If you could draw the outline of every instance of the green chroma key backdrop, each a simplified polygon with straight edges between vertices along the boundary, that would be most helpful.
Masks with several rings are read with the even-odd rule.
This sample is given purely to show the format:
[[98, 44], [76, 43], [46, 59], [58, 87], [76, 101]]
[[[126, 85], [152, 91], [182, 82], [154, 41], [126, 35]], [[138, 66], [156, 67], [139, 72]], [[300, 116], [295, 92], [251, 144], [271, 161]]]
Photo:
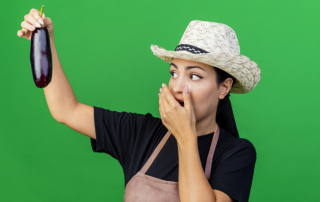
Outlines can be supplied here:
[[320, 2], [315, 0], [255, 1], [224, 0], [212, 1], [199, 0], [127, 1], [71, 1], [53, 0], [17, 1], [0, 2], [1, 20], [0, 57], [1, 61], [0, 80], [1, 91], [0, 104], [0, 201], [12, 202], [43, 201], [49, 202], [64, 201], [122, 201], [124, 192], [124, 178], [120, 164], [108, 154], [92, 152], [89, 138], [54, 120], [51, 115], [47, 105], [43, 90], [36, 87], [33, 81], [30, 60], [30, 41], [17, 37], [17, 31], [21, 28], [20, 24], [31, 8], [40, 9], [41, 5], [45, 5], [44, 13], [54, 22], [55, 41], [62, 66], [79, 101], [85, 104], [118, 111], [134, 112], [144, 114], [148, 112], [160, 118], [158, 108], [158, 93], [162, 82], [168, 83], [170, 77], [168, 64], [154, 56], [150, 48], [151, 43], [173, 51], [189, 22], [195, 20], [219, 22], [231, 26], [235, 31], [239, 40], [242, 54], [249, 57], [257, 63], [261, 69], [262, 75], [261, 81], [254, 90], [247, 94], [231, 94], [231, 100], [240, 136], [250, 140], [255, 146], [257, 153], [257, 159], [250, 197], [250, 202], [289, 201], [319, 201], [320, 176], [319, 145], [319, 86]]

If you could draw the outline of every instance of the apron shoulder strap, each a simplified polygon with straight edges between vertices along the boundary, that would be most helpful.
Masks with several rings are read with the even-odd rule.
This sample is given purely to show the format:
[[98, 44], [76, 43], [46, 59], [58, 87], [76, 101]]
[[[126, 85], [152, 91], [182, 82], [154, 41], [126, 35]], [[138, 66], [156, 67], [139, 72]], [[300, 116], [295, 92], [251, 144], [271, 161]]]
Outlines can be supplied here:
[[155, 159], [166, 142], [169, 137], [171, 133], [169, 130], [162, 139], [147, 161], [141, 170], [141, 172], [145, 174], [146, 172], [149, 168]]
[[206, 164], [205, 169], [205, 174], [208, 180], [210, 179], [212, 163], [214, 152], [218, 141], [220, 130], [218, 124], [216, 124], [216, 130], [214, 134], [208, 155]]

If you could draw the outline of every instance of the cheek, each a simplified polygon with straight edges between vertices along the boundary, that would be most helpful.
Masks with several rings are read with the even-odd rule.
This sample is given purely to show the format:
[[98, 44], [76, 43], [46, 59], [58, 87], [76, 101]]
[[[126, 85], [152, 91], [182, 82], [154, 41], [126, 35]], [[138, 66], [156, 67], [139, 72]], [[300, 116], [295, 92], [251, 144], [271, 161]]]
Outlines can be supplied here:
[[204, 83], [200, 85], [197, 85], [191, 86], [192, 96], [194, 97], [193, 99], [198, 102], [202, 101], [206, 102], [206, 100], [211, 99], [215, 92], [213, 86], [209, 84]]
[[195, 92], [191, 95], [191, 99], [194, 106], [197, 110], [204, 108], [206, 108], [208, 103], [210, 103], [209, 97], [207, 93], [201, 91], [197, 91]]
[[197, 88], [192, 88], [192, 93], [191, 97], [195, 110], [196, 110], [200, 113], [204, 112], [208, 110], [212, 110], [213, 103], [217, 102], [214, 100], [218, 99], [216, 94], [217, 92], [214, 87], [213, 84], [209, 84], [207, 85], [203, 85], [195, 87]]

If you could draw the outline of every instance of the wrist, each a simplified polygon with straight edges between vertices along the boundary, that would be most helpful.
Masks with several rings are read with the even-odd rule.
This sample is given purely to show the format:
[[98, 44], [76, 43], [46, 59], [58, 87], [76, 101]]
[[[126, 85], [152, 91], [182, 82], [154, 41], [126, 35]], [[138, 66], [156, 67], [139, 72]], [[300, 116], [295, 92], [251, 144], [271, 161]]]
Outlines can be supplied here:
[[54, 42], [52, 41], [54, 41], [54, 37], [53, 34], [50, 34], [49, 37], [50, 41]]
[[50, 43], [51, 47], [55, 45], [54, 41], [54, 37], [53, 36], [51, 37], [50, 35], [49, 40], [50, 38]]
[[178, 146], [185, 147], [185, 146], [187, 147], [191, 144], [197, 143], [197, 135], [196, 131], [190, 128], [190, 129], [185, 130], [181, 132], [179, 132], [181, 133], [177, 136], [181, 138], [177, 139]]

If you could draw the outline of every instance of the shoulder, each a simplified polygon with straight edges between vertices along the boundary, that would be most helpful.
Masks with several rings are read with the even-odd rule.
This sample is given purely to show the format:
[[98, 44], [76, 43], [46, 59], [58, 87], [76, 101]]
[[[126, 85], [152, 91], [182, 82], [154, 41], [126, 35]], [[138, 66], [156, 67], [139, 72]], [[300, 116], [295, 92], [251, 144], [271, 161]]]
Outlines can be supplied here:
[[229, 196], [237, 201], [248, 201], [249, 196], [251, 187], [256, 159], [256, 151], [254, 146], [250, 140], [243, 138], [238, 138], [234, 137], [227, 131], [221, 128], [221, 130], [217, 146], [217, 154], [215, 163], [212, 167], [212, 175], [209, 180], [211, 185], [213, 189], [219, 190], [225, 193]]
[[166, 129], [163, 124], [161, 119], [154, 116], [150, 113], [145, 113], [145, 114], [133, 112], [116, 111], [94, 106], [94, 119], [96, 127], [98, 131], [105, 130], [111, 131], [112, 129], [115, 135], [114, 131], [123, 132], [136, 136], [141, 136], [142, 138], [146, 136], [152, 136], [160, 134], [165, 133]]
[[156, 123], [160, 121], [161, 123], [161, 119], [154, 116], [150, 113], [145, 113], [145, 114], [133, 112], [129, 112], [119, 111], [107, 109], [100, 107], [93, 106], [94, 108], [94, 114], [96, 119], [109, 119], [125, 121], [131, 121], [135, 122], [135, 121], [148, 123], [149, 122], [153, 123], [152, 122]]
[[219, 138], [219, 140], [224, 149], [224, 158], [231, 158], [238, 157], [247, 158], [253, 160], [257, 159], [256, 158], [256, 150], [254, 146], [250, 140], [243, 138], [238, 138], [234, 137], [227, 131], [222, 128], [221, 129], [221, 135]]

